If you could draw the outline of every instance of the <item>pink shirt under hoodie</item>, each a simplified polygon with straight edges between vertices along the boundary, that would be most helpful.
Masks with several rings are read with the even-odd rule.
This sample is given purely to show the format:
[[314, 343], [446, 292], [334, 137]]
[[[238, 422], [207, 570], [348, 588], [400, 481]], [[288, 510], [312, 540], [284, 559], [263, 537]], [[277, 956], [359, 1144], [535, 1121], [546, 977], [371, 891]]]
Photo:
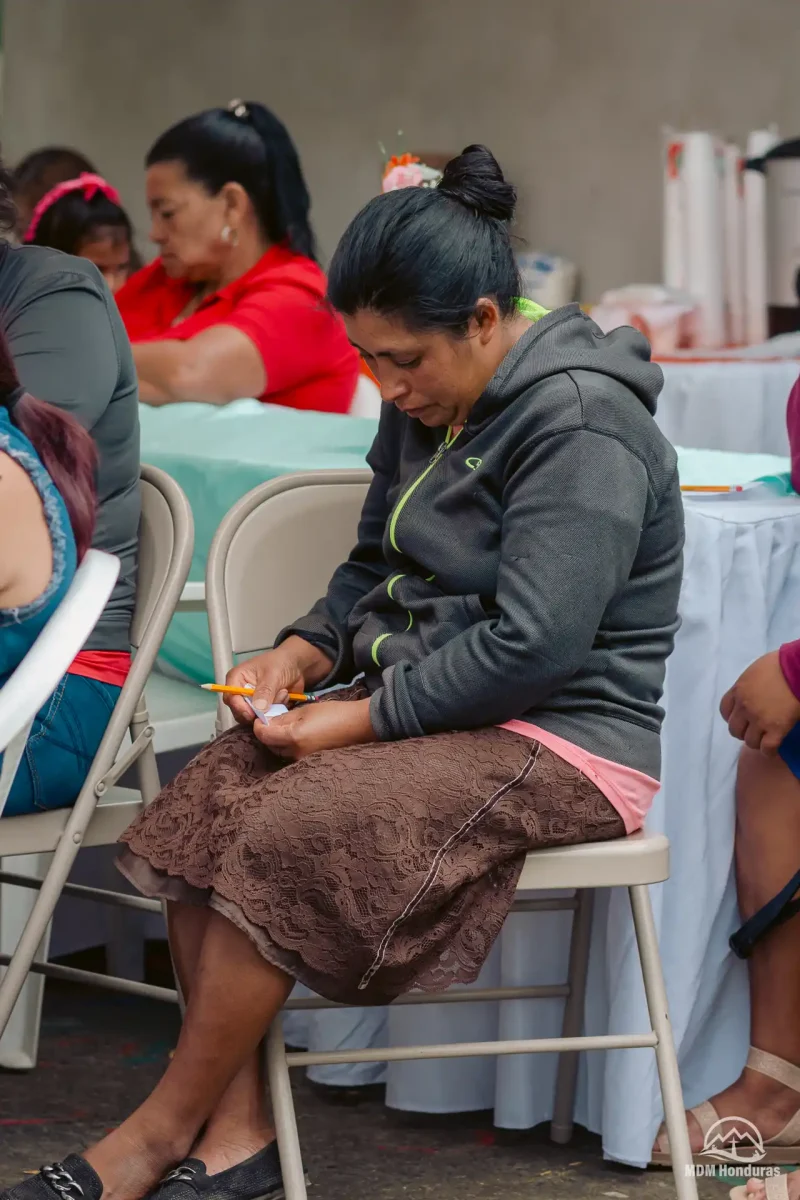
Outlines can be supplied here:
[[568, 741], [525, 721], [512, 720], [501, 727], [521, 735], [538, 741], [574, 767], [583, 775], [591, 780], [618, 812], [624, 822], [626, 834], [631, 834], [642, 828], [653, 798], [660, 786], [659, 781], [639, 771], [590, 753]]

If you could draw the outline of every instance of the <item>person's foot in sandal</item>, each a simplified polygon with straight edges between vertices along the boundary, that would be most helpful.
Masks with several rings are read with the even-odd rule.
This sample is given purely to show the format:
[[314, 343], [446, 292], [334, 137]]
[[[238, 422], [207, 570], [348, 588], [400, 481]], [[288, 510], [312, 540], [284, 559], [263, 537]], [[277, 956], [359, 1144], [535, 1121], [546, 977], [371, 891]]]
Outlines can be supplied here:
[[[739, 1078], [727, 1089], [686, 1113], [692, 1153], [697, 1156], [703, 1152], [706, 1133], [716, 1121], [726, 1118], [746, 1119], [758, 1129], [767, 1151], [764, 1162], [775, 1161], [796, 1162], [798, 1157], [785, 1156], [789, 1149], [800, 1145], [800, 1068], [782, 1059], [751, 1047], [747, 1065]], [[663, 1125], [653, 1147], [652, 1162], [657, 1165], [670, 1166], [668, 1137]]]
[[734, 1188], [729, 1193], [730, 1200], [800, 1200], [800, 1170], [763, 1179], [752, 1179], [745, 1185]]

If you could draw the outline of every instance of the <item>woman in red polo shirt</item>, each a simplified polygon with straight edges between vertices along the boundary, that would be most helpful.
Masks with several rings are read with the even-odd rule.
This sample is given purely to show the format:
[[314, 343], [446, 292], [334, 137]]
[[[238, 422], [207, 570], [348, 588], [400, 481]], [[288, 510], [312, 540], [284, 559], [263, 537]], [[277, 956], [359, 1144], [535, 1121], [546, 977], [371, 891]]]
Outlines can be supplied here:
[[325, 302], [326, 278], [315, 260], [314, 236], [308, 218], [310, 200], [295, 147], [284, 125], [261, 104], [233, 100], [227, 109], [211, 109], [181, 121], [158, 138], [146, 157], [146, 190], [152, 218], [151, 237], [160, 250], [160, 257], [132, 277], [116, 296], [131, 341], [139, 377], [140, 400], [153, 406], [188, 400], [221, 405], [244, 396], [297, 408], [344, 413], [350, 409], [359, 371], [358, 357], [348, 342], [341, 320]]

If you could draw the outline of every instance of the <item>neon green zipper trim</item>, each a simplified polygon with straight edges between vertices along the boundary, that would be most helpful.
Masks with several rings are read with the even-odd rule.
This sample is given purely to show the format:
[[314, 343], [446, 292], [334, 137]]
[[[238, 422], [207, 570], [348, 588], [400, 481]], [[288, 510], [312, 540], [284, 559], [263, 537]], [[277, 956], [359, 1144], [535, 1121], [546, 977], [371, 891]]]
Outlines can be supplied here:
[[389, 528], [389, 536], [392, 547], [399, 553], [399, 547], [395, 539], [396, 525], [400, 514], [413, 493], [441, 459], [445, 453], [460, 435], [461, 430], [455, 434], [450, 427], [447, 432], [445, 440], [436, 453], [427, 467], [410, 486], [398, 502], [390, 519]]
[[[439, 448], [427, 467], [414, 481], [399, 500], [390, 519], [389, 530], [390, 543], [396, 551], [400, 552], [395, 537], [397, 519], [408, 500], [421, 483], [437, 464], [444, 454], [460, 435], [461, 429], [455, 434], [451, 426], [447, 431], [444, 443]], [[387, 632], [380, 635], [374, 640], [371, 649], [371, 657], [376, 666], [380, 666], [378, 655], [378, 650], [381, 644], [393, 634]], [[405, 576], [402, 572], [391, 577], [387, 585], [387, 593], [390, 599], [394, 600], [393, 589], [397, 582]], [[409, 631], [413, 625], [413, 614], [407, 609], [409, 619], [405, 632]], [[435, 576], [431, 575], [427, 581], [433, 580]]]

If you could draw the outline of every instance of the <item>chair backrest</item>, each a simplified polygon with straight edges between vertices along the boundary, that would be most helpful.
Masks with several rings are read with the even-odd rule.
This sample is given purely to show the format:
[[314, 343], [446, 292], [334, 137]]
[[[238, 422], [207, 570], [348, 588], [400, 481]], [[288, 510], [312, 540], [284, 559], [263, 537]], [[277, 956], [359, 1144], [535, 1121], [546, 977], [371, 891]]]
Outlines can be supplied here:
[[170, 569], [174, 566], [182, 569], [186, 558], [190, 564], [193, 550], [193, 519], [188, 501], [177, 483], [168, 475], [159, 469], [145, 465], [141, 468], [140, 488], [141, 508], [136, 603], [131, 629], [131, 645], [138, 650], [157, 610], [161, 606], [163, 589], [170, 583]]
[[[84, 786], [93, 788], [112, 767], [123, 739], [139, 708], [147, 680], [153, 668], [170, 621], [175, 611], [190, 569], [194, 545], [194, 524], [190, 505], [182, 489], [165, 471], [144, 464], [141, 469], [141, 511], [136, 599], [131, 629], [131, 642], [134, 652], [133, 663]], [[148, 792], [157, 787], [154, 755]]]
[[0, 779], [0, 814], [8, 794], [35, 715], [55, 690], [70, 664], [83, 647], [104, 609], [118, 576], [120, 564], [116, 557], [91, 549], [84, 557], [64, 598], [25, 657], [0, 691], [0, 752], [5, 751]]
[[[326, 590], [331, 575], [355, 545], [358, 521], [371, 477], [369, 470], [349, 471], [342, 470], [290, 474], [255, 488], [230, 510], [218, 528], [209, 553], [206, 578], [206, 594], [215, 676], [221, 682], [238, 657], [268, 648], [283, 627], [307, 611]], [[228, 717], [222, 713], [221, 726], [230, 725]]]

